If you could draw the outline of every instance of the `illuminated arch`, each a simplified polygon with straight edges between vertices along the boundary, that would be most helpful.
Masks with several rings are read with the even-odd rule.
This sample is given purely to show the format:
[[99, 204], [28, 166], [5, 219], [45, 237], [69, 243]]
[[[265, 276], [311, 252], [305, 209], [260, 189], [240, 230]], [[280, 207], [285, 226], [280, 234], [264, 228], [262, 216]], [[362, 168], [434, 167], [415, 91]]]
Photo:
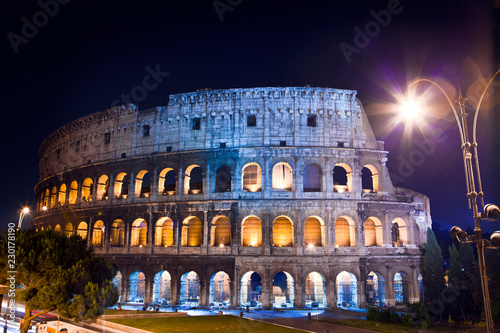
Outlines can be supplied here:
[[276, 164], [273, 168], [272, 177], [272, 189], [279, 189], [283, 190], [292, 191], [293, 189], [293, 183], [292, 168], [287, 162], [281, 162]]
[[182, 229], [181, 242], [181, 246], [188, 247], [197, 247], [201, 246], [202, 240], [202, 226], [201, 222], [199, 218], [195, 216], [191, 216], [186, 218], [183, 222]]
[[273, 278], [272, 297], [272, 301], [273, 307], [280, 308], [285, 308], [294, 307], [295, 298], [294, 297], [294, 280], [290, 273], [284, 271], [276, 273]]
[[211, 242], [210, 246], [217, 246], [221, 247], [226, 246], [231, 246], [231, 223], [229, 219], [225, 216], [216, 216], [213, 220], [211, 228], [211, 236], [210, 238]]
[[102, 247], [104, 242], [104, 222], [100, 220], [99, 220], [94, 223], [93, 230], [92, 241], [92, 245], [96, 247]]
[[91, 202], [93, 198], [93, 180], [90, 178], [85, 178], [82, 184], [81, 193], [81, 201], [84, 202]]
[[259, 164], [252, 162], [253, 163], [248, 163], [243, 167], [242, 172], [242, 181], [243, 191], [252, 192], [258, 192], [262, 191], [262, 170]]
[[69, 197], [69, 204], [76, 204], [78, 193], [78, 184], [76, 180], [75, 180], [70, 183]]
[[181, 306], [182, 305], [195, 306], [199, 305], [200, 297], [200, 280], [198, 274], [193, 271], [185, 273], [181, 276], [180, 301]]
[[128, 301], [138, 303], [144, 303], [145, 291], [145, 274], [140, 271], [136, 271], [130, 275], [129, 280], [129, 291], [130, 289]]
[[304, 295], [305, 297], [305, 307], [316, 308], [320, 307], [322, 308], [326, 307], [327, 303], [326, 290], [326, 286], [325, 279], [323, 275], [317, 272], [312, 272], [307, 275], [305, 283]]
[[101, 175], [98, 180], [97, 189], [97, 201], [100, 201], [107, 200], [109, 196], [109, 177], [106, 175]]
[[134, 194], [136, 198], [148, 198], [150, 195], [150, 188], [151, 184], [150, 179], [150, 173], [146, 170], [142, 170], [137, 173], [135, 180], [134, 187]]
[[372, 271], [367, 275], [366, 288], [366, 300], [369, 306], [383, 307], [386, 303], [385, 294], [385, 281], [383, 275], [373, 271]]
[[364, 226], [365, 242], [365, 246], [369, 247], [374, 246], [383, 246], [383, 236], [382, 223], [378, 218], [374, 217], [370, 217], [365, 221]]
[[394, 276], [394, 292], [396, 304], [405, 304], [409, 303], [410, 293], [410, 280], [408, 274], [401, 271], [397, 271]]
[[193, 164], [188, 167], [185, 172], [184, 181], [184, 194], [199, 194], [203, 193], [203, 170], [199, 165]]
[[114, 183], [114, 194], [115, 198], [120, 199], [125, 199], [128, 197], [129, 177], [126, 172], [120, 172], [116, 177]]
[[241, 241], [242, 246], [247, 247], [258, 247], [262, 246], [262, 224], [260, 219], [255, 216], [246, 216], [242, 222], [241, 232], [242, 236]]
[[47, 208], [49, 207], [50, 195], [50, 190], [47, 188], [45, 191], [43, 205], [47, 207]]
[[325, 245], [325, 229], [323, 220], [315, 216], [311, 216], [306, 219], [304, 226], [304, 245], [311, 247], [321, 247]]
[[294, 247], [294, 229], [292, 220], [286, 216], [278, 216], [273, 222], [273, 230], [272, 228], [273, 236], [273, 246], [284, 247]]
[[153, 294], [153, 303], [158, 303], [162, 305], [166, 305], [170, 304], [171, 284], [171, 276], [169, 272], [165, 270], [159, 272], [154, 275]]
[[220, 271], [214, 274], [213, 274], [210, 280], [209, 295], [209, 300], [210, 304], [228, 306], [230, 305], [230, 301], [231, 291], [230, 293], [231, 282], [228, 274], [224, 271]]
[[65, 232], [64, 232], [67, 237], [69, 237], [73, 235], [73, 231], [74, 229], [72, 223], [67, 223], [65, 227]]
[[77, 235], [79, 235], [82, 239], [86, 239], [87, 238], [88, 230], [88, 226], [86, 222], [80, 222], [77, 228]]
[[176, 192], [176, 174], [173, 168], [165, 168], [160, 172], [159, 177], [158, 193], [161, 195], [174, 195]]
[[133, 247], [142, 247], [147, 245], [147, 222], [143, 219], [142, 218], [138, 218], [132, 223], [131, 236], [131, 241], [130, 246]]
[[321, 168], [318, 164], [314, 163], [310, 163], [305, 166], [303, 170], [303, 192], [321, 192], [322, 188], [321, 184], [322, 172]]
[[62, 232], [61, 226], [58, 224], [57, 224], [54, 229], [55, 232]]
[[67, 189], [66, 184], [63, 183], [60, 187], [59, 192], [59, 196], [58, 200], [59, 202], [59, 206], [61, 206], [65, 205], [66, 201], [66, 191]]
[[253, 271], [249, 271], [244, 274], [241, 279], [240, 288], [240, 305], [243, 306], [258, 307], [256, 306], [261, 305], [260, 301], [262, 296], [262, 280], [261, 276], [257, 273]]
[[52, 189], [51, 193], [50, 204], [50, 208], [54, 208], [56, 203], [57, 193], [57, 188], [55, 185]]
[[391, 226], [391, 237], [392, 243], [394, 247], [403, 247], [408, 245], [408, 238], [407, 225], [405, 221], [401, 218], [396, 218], [392, 221]]
[[155, 245], [165, 247], [173, 246], [173, 220], [167, 217], [163, 217], [158, 220], [155, 227]]
[[376, 169], [373, 165], [367, 164], [369, 165], [364, 165], [361, 172], [362, 180], [362, 191], [365, 193], [371, 193], [369, 192], [378, 193], [379, 191], [379, 174], [377, 168]]
[[123, 247], [124, 245], [125, 231], [125, 225], [124, 221], [120, 219], [117, 219], [113, 221], [113, 222], [110, 229], [110, 245], [113, 247]]
[[352, 192], [352, 173], [351, 169], [347, 164], [343, 163], [337, 163], [334, 168], [333, 172], [334, 192], [342, 193], [345, 192]]
[[355, 229], [354, 222], [351, 218], [344, 216], [340, 216], [335, 222], [335, 247], [355, 247]]
[[337, 307], [346, 307], [351, 308], [353, 307], [358, 308], [357, 293], [357, 280], [355, 275], [347, 271], [343, 271], [337, 275], [336, 281], [337, 289]]

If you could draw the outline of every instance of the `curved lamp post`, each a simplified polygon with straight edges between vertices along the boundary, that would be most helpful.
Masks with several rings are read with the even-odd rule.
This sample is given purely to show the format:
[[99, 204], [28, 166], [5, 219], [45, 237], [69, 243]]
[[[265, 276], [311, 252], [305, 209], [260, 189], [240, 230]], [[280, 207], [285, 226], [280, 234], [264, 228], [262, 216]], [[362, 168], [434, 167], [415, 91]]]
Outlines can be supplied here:
[[19, 220], [18, 224], [18, 228], [16, 229], [20, 230], [22, 227], [22, 223], [25, 215], [28, 214], [29, 214], [30, 211], [28, 207], [24, 207], [20, 212]]
[[[490, 241], [482, 239], [481, 220], [493, 220], [500, 217], [500, 209], [494, 205], [484, 205], [483, 193], [481, 181], [476, 136], [477, 119], [481, 103], [486, 93], [488, 88], [494, 79], [500, 72], [499, 69], [493, 76], [485, 87], [478, 101], [475, 112], [473, 124], [472, 139], [470, 143], [467, 119], [467, 114], [465, 110], [465, 103], [467, 99], [463, 97], [459, 88], [459, 96], [455, 103], [457, 103], [460, 111], [458, 112], [451, 100], [442, 87], [432, 80], [423, 78], [415, 80], [408, 88], [420, 82], [425, 82], [430, 83], [438, 88], [446, 98], [452, 110], [459, 129], [464, 166], [467, 190], [467, 196], [470, 210], [472, 207], [475, 224], [474, 234], [470, 235], [456, 226], [451, 229], [450, 234], [451, 238], [459, 241], [465, 243], [475, 242], [477, 244], [479, 265], [484, 303], [485, 314], [487, 323], [487, 333], [493, 333], [493, 325], [484, 256], [484, 247], [500, 247], [500, 232], [493, 233]], [[477, 201], [478, 196], [480, 198], [484, 213], [479, 213]], [[473, 163], [475, 163], [476, 169], [476, 174], [473, 170]], [[477, 179], [477, 188], [479, 191], [476, 190], [476, 177]]]

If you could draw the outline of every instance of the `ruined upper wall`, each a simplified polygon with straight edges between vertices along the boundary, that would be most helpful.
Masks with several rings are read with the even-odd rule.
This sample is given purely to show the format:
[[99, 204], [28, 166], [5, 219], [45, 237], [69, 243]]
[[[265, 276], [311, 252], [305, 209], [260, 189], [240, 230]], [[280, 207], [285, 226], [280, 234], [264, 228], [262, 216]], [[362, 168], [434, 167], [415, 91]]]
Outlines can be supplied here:
[[[225, 147], [242, 147], [285, 146], [362, 148], [373, 150], [383, 150], [382, 142], [376, 141], [360, 102], [356, 97], [357, 91], [327, 88], [299, 87], [267, 87], [261, 88], [208, 90], [171, 95], [167, 106], [140, 111], [132, 104], [115, 107], [78, 119], [56, 130], [43, 141], [40, 148], [40, 177], [44, 178], [52, 174], [90, 163], [171, 151], [201, 150]], [[255, 126], [249, 126], [249, 116], [255, 119]], [[315, 126], [308, 125], [308, 118], [314, 118]]]

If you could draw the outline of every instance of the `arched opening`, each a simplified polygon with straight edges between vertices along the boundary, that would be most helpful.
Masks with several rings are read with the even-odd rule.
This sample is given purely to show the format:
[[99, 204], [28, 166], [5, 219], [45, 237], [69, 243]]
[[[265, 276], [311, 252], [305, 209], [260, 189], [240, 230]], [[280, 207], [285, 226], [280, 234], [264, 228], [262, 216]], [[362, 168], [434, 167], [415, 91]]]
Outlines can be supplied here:
[[292, 191], [293, 187], [292, 169], [289, 164], [284, 162], [280, 162], [273, 167], [272, 180], [272, 188], [281, 190]]
[[392, 221], [391, 226], [391, 235], [392, 243], [394, 247], [403, 247], [407, 245], [408, 243], [406, 222], [402, 219], [401, 218], [397, 218]]
[[[70, 183], [69, 199], [69, 204], [76, 204], [78, 192], [78, 184], [76, 180], [75, 180]], [[45, 205], [46, 207], [46, 204]]]
[[197, 306], [199, 305], [200, 291], [200, 282], [198, 274], [193, 271], [189, 271], [191, 272], [186, 273], [181, 276], [180, 301], [180, 305], [191, 307]]
[[43, 205], [48, 208], [50, 203], [50, 192], [48, 188], [47, 190], [46, 188], [44, 197], [44, 201]]
[[131, 235], [131, 241], [130, 245], [133, 247], [142, 247], [146, 246], [147, 242], [147, 224], [145, 220], [140, 218], [135, 220], [132, 224]]
[[382, 307], [386, 305], [385, 294], [385, 282], [383, 276], [379, 274], [372, 271], [368, 274], [366, 284], [366, 301], [369, 306]]
[[342, 193], [347, 192], [352, 192], [352, 176], [351, 169], [348, 165], [343, 163], [340, 163], [335, 165], [333, 172], [334, 192]]
[[247, 247], [258, 247], [262, 246], [262, 224], [260, 219], [254, 216], [249, 216], [244, 219], [242, 223], [242, 228], [241, 232], [242, 236], [242, 246]]
[[104, 231], [105, 229], [104, 222], [100, 220], [99, 220], [97, 221], [96, 221], [93, 227], [92, 244], [95, 247], [102, 247], [104, 244]]
[[121, 289], [122, 275], [120, 271], [118, 271], [116, 275], [113, 279], [113, 283], [116, 287], [117, 288], [119, 297], [118, 302], [122, 301], [121, 300]]
[[379, 179], [378, 170], [372, 165], [366, 165], [362, 168], [361, 172], [362, 184], [362, 192], [365, 193], [378, 193], [379, 191]]
[[325, 242], [325, 238], [324, 225], [323, 221], [316, 217], [308, 217], [305, 222], [304, 229], [304, 245], [310, 247], [310, 248], [315, 247], [320, 247], [324, 246]]
[[173, 246], [173, 221], [167, 217], [163, 217], [158, 220], [156, 224], [155, 231], [155, 245], [165, 247]]
[[262, 288], [262, 280], [260, 275], [253, 271], [251, 271], [244, 274], [241, 279], [240, 294], [240, 305], [254, 307], [261, 306]]
[[69, 237], [73, 235], [74, 228], [72, 224], [71, 223], [67, 223], [65, 227], [65, 232], [64, 232], [67, 237]]
[[117, 174], [114, 184], [114, 192], [115, 198], [120, 199], [125, 199], [128, 197], [129, 181], [129, 176], [124, 172]]
[[210, 246], [215, 246], [222, 247], [231, 245], [231, 224], [229, 219], [225, 216], [219, 216], [215, 217], [211, 227], [211, 236], [210, 238], [211, 242]]
[[317, 272], [312, 272], [307, 275], [305, 286], [305, 307], [312, 308], [326, 307], [326, 286], [324, 276]]
[[93, 180], [90, 178], [85, 178], [82, 184], [81, 195], [81, 201], [84, 202], [91, 202], [93, 197]]
[[47, 229], [47, 231], [51, 230], [51, 226], [48, 226]]
[[65, 184], [63, 184], [60, 186], [59, 193], [59, 206], [61, 206], [65, 205], [66, 201], [66, 192], [67, 188]]
[[355, 247], [355, 235], [354, 222], [349, 218], [343, 217], [339, 217], [335, 222], [335, 247]]
[[56, 203], [57, 193], [57, 188], [55, 185], [52, 189], [51, 193], [50, 208], [54, 208]]
[[256, 163], [247, 163], [243, 168], [242, 176], [243, 182], [242, 180], [243, 186], [243, 191], [252, 192], [260, 192], [262, 189], [262, 171], [260, 166]]
[[231, 169], [229, 166], [225, 165], [217, 169], [216, 174], [215, 184], [215, 188], [214, 192], [220, 193], [225, 192], [230, 192], [231, 190]]
[[58, 224], [57, 224], [54, 229], [55, 232], [61, 232], [62, 230], [61, 231], [61, 226]]
[[80, 222], [77, 228], [77, 235], [81, 237], [82, 239], [86, 239], [87, 238], [88, 230], [88, 226], [86, 222]]
[[220, 271], [211, 276], [210, 283], [210, 299], [209, 301], [211, 306], [230, 306], [230, 279], [228, 274], [222, 271]]
[[109, 196], [109, 177], [106, 175], [101, 175], [98, 180], [97, 189], [97, 201], [100, 201], [107, 200]]
[[110, 245], [113, 247], [123, 247], [124, 245], [125, 231], [125, 223], [120, 219], [116, 219], [112, 224], [110, 229]]
[[197, 247], [201, 246], [202, 240], [202, 226], [201, 222], [199, 218], [194, 216], [186, 218], [183, 222], [181, 240], [181, 246], [190, 247]]
[[383, 233], [381, 221], [377, 218], [373, 217], [369, 217], [365, 222], [364, 226], [365, 240], [365, 246], [369, 247], [376, 246], [383, 246], [383, 241], [382, 237]]
[[131, 302], [140, 303], [144, 303], [145, 289], [145, 277], [144, 273], [140, 271], [136, 271], [130, 275], [129, 282], [129, 291], [130, 289], [128, 301]]
[[159, 193], [163, 195], [175, 195], [176, 191], [176, 174], [173, 168], [165, 168], [160, 172], [159, 181]]
[[148, 198], [150, 195], [150, 173], [146, 170], [141, 170], [141, 171], [137, 173], [135, 181], [134, 188], [135, 197], [140, 198]]
[[184, 181], [184, 194], [199, 194], [203, 193], [203, 172], [200, 166], [196, 165], [190, 165], [186, 170]]
[[303, 173], [303, 192], [321, 192], [321, 168], [316, 164], [309, 164], [304, 167]]
[[170, 303], [171, 281], [171, 277], [168, 271], [164, 270], [159, 272], [154, 275], [153, 294], [153, 303], [158, 304], [165, 305], [169, 305]]
[[402, 272], [397, 272], [394, 277], [394, 288], [395, 298], [396, 304], [405, 304], [409, 303], [409, 280], [408, 275]]
[[273, 286], [272, 293], [273, 307], [278, 308], [285, 308], [294, 307], [294, 301], [295, 303], [294, 294], [294, 281], [292, 276], [287, 272], [282, 271], [276, 274], [273, 278]]
[[273, 246], [282, 247], [294, 247], [294, 230], [292, 221], [288, 217], [284, 216], [279, 216], [274, 220], [273, 225]]
[[358, 308], [357, 297], [357, 280], [354, 274], [344, 271], [337, 275], [336, 281], [337, 289], [337, 306], [340, 307], [353, 308], [351, 307]]

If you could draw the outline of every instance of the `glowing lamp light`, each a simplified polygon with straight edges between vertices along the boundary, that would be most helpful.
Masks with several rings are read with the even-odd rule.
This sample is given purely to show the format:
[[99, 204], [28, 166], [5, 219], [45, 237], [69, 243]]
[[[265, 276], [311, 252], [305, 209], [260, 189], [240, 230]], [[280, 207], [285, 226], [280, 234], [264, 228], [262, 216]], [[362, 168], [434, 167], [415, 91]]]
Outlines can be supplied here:
[[340, 246], [337, 244], [336, 243], [335, 248], [338, 248]]
[[219, 246], [220, 248], [224, 248], [224, 244], [222, 242]]
[[42, 209], [43, 211], [47, 211], [48, 209], [48, 207], [47, 206], [43, 206]]
[[401, 106], [400, 111], [403, 117], [408, 120], [412, 120], [417, 118], [421, 112], [422, 110], [420, 106], [417, 102], [410, 100], [403, 102]]
[[144, 245], [139, 245], [140, 248], [144, 247], [142, 246]]
[[24, 207], [22, 211], [24, 214], [28, 214], [30, 211], [28, 207]]
[[312, 249], [313, 247], [314, 249], [314, 244], [313, 243], [309, 243], [308, 246], [308, 248]]

